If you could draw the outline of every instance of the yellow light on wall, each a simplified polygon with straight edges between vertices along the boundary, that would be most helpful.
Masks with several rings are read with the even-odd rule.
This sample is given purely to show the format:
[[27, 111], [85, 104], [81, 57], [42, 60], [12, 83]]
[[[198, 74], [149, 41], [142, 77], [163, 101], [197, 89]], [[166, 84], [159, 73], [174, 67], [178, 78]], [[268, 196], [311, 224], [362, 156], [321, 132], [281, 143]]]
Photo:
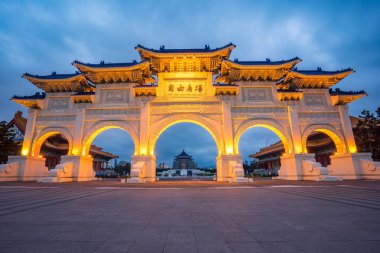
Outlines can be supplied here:
[[227, 154], [231, 155], [233, 152], [233, 148], [230, 146], [226, 148]]
[[77, 149], [73, 149], [72, 151], [72, 155], [78, 155], [78, 151], [79, 152]]
[[357, 150], [355, 146], [349, 146], [349, 149], [350, 153], [357, 153]]
[[140, 147], [140, 154], [143, 155], [147, 154], [148, 152], [147, 153], [147, 148], [145, 147]]
[[[295, 151], [298, 155], [299, 154], [303, 152], [302, 147], [301, 145], [295, 145]], [[307, 153], [306, 151], [305, 153]]]
[[28, 151], [29, 150], [26, 149], [22, 150], [22, 154], [23, 156], [27, 156], [28, 155]]

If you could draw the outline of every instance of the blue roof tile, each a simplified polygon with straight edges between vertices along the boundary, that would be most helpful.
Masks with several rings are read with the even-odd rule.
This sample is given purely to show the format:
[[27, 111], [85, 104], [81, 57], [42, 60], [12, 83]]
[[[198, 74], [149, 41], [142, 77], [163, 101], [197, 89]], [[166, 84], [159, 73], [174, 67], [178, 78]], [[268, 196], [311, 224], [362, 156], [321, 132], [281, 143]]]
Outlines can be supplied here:
[[207, 45], [206, 44], [204, 48], [192, 49], [165, 49], [164, 45], [163, 47], [162, 45], [159, 50], [145, 47], [139, 44], [135, 48], [135, 49], [140, 48], [151, 51], [157, 53], [206, 53], [213, 52], [232, 46], [236, 47], [235, 46], [233, 43], [231, 43], [219, 48], [212, 49]]
[[98, 64], [96, 64], [84, 63], [76, 60], [72, 63], [75, 64], [75, 63], [90, 67], [97, 68], [104, 68], [121, 67], [128, 67], [136, 65], [142, 62], [139, 62], [135, 61], [127, 63], [106, 63], [103, 61], [102, 61]]
[[31, 78], [46, 79], [48, 80], [53, 79], [68, 79], [73, 77], [82, 75], [82, 73], [78, 72], [77, 72], [73, 74], [58, 74], [55, 72], [54, 72], [50, 75], [41, 76], [39, 75], [34, 75], [27, 73], [26, 73], [22, 76], [33, 77]]

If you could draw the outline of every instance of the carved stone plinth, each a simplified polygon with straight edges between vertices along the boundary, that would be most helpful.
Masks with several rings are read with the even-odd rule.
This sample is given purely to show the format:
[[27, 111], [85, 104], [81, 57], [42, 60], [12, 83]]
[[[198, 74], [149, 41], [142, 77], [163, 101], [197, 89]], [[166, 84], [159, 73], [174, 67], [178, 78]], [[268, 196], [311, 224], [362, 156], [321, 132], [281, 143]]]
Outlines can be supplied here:
[[376, 171], [376, 163], [372, 161], [371, 154], [369, 153], [349, 153], [347, 154], [337, 154], [331, 156], [331, 163], [328, 167], [331, 176], [332, 175], [341, 177], [344, 179], [380, 179], [380, 172], [378, 168]]
[[26, 156], [9, 156], [8, 160], [8, 164], [2, 165], [0, 168], [0, 181], [35, 181], [41, 178], [46, 177], [48, 173], [48, 169], [45, 165], [45, 158], [34, 157]]
[[156, 178], [156, 160], [155, 156], [151, 155], [135, 155], [132, 157], [131, 166], [131, 178], [127, 179], [127, 183], [137, 183], [154, 182]]
[[248, 178], [244, 178], [244, 172], [242, 164], [242, 156], [240, 155], [219, 155], [217, 158], [217, 181], [224, 182], [248, 182]]
[[70, 163], [72, 163], [72, 181], [90, 181], [95, 180], [95, 172], [93, 169], [93, 158], [89, 157], [81, 156], [62, 156], [61, 159], [61, 164]]
[[277, 179], [290, 180], [302, 180], [303, 178], [303, 166], [302, 162], [303, 160], [307, 160], [314, 161], [314, 154], [286, 154], [282, 156], [281, 157], [281, 166], [279, 172], [279, 176], [275, 178]]

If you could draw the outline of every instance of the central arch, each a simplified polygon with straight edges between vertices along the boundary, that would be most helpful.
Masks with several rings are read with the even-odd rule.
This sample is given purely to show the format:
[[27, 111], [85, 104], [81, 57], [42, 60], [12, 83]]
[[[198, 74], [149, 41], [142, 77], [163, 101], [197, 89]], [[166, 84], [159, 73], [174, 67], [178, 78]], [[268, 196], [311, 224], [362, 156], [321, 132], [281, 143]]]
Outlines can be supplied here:
[[234, 143], [235, 153], [238, 154], [239, 152], [239, 142], [243, 134], [249, 129], [255, 127], [262, 127], [270, 130], [274, 132], [279, 137], [283, 144], [285, 149], [285, 153], [287, 154], [291, 154], [293, 150], [292, 141], [290, 135], [280, 124], [272, 120], [252, 119], [248, 119], [250, 120], [247, 120], [241, 124], [236, 132], [234, 139]]
[[82, 156], [88, 156], [91, 144], [96, 137], [101, 133], [109, 129], [119, 129], [123, 130], [128, 133], [131, 137], [133, 141], [135, 150], [134, 151], [134, 155], [139, 149], [139, 141], [138, 136], [133, 126], [128, 123], [120, 121], [105, 121], [94, 125], [87, 133], [83, 139], [81, 147], [82, 147], [81, 152]]
[[157, 141], [162, 133], [167, 129], [172, 126], [179, 123], [192, 123], [200, 126], [210, 133], [214, 140], [217, 146], [218, 154], [222, 154], [224, 149], [224, 142], [221, 133], [217, 130], [221, 128], [220, 124], [218, 121], [202, 116], [191, 114], [180, 114], [182, 115], [177, 115], [165, 118], [155, 123], [151, 127], [152, 131], [149, 142], [150, 146], [150, 154], [153, 155], [154, 153]]

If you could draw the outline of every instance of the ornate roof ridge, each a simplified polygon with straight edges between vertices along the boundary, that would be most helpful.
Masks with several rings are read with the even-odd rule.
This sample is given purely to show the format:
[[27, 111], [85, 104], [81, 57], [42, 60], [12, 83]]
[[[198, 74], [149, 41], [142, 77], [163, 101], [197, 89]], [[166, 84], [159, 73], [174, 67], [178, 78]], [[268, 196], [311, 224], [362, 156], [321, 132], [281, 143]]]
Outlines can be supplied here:
[[51, 75], [35, 75], [28, 73], [24, 73], [22, 76], [23, 78], [28, 77], [39, 79], [67, 79], [78, 76], [81, 76], [82, 74], [81, 72], [77, 71], [75, 73], [71, 74], [57, 74], [54, 70]]
[[271, 61], [268, 57], [265, 61], [239, 61], [238, 59], [234, 59], [234, 61], [228, 60], [228, 59], [223, 61], [228, 61], [232, 63], [243, 65], [247, 65], [251, 66], [252, 65], [256, 66], [265, 65], [279, 65], [288, 63], [296, 61], [302, 61], [302, 59], [298, 57], [295, 57], [288, 60], [275, 61]]
[[10, 99], [29, 99], [27, 100], [36, 99], [44, 99], [46, 97], [46, 93], [44, 92], [37, 92], [33, 95], [27, 96], [15, 95]]
[[229, 47], [232, 46], [235, 48], [236, 46], [232, 42], [222, 47], [211, 49], [209, 45], [206, 44], [204, 48], [200, 48], [180, 49], [165, 49], [164, 45], [163, 47], [162, 45], [159, 50], [151, 48], [146, 47], [140, 44], [139, 44], [134, 48], [137, 50], [139, 48], [156, 53], [201, 53], [215, 52]]
[[110, 62], [106, 63], [103, 61], [102, 61], [98, 64], [89, 63], [85, 63], [77, 60], [72, 61], [72, 65], [78, 64], [81, 65], [93, 68], [103, 68], [122, 67], [129, 67], [137, 65], [142, 63], [147, 62], [146, 60], [138, 62], [135, 60], [131, 61], [133, 62], [117, 63], [112, 63]]
[[347, 68], [339, 70], [333, 71], [326, 71], [321, 69], [323, 68], [319, 67], [315, 70], [298, 70], [297, 68], [293, 68], [293, 69], [291, 72], [297, 73], [305, 75], [331, 75], [343, 73], [348, 72], [354, 72], [356, 71], [351, 68]]
[[329, 90], [329, 94], [332, 95], [358, 95], [363, 94], [367, 95], [367, 94], [364, 90], [350, 91], [344, 91], [339, 88], [335, 88], [334, 91], [331, 87]]

